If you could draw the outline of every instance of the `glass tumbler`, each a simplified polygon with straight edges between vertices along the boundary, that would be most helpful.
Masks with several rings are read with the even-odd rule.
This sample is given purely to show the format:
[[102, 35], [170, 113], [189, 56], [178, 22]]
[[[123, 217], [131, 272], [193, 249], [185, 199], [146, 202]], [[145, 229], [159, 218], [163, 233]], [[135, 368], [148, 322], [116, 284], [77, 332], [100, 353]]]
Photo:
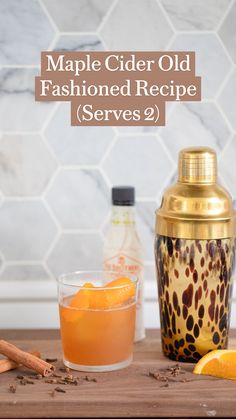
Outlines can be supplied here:
[[117, 370], [128, 366], [132, 360], [135, 325], [136, 305], [138, 289], [138, 280], [136, 276], [129, 274], [122, 276], [114, 272], [94, 271], [81, 271], [63, 275], [58, 278], [58, 291], [61, 335], [64, 365], [75, 370], [98, 372]]

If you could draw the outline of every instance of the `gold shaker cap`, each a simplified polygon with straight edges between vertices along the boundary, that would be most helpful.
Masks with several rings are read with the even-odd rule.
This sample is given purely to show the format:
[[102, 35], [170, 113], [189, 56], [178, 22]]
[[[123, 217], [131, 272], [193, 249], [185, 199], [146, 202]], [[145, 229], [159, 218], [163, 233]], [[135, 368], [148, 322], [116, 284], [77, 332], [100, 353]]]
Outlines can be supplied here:
[[168, 188], [164, 193], [161, 205], [156, 214], [156, 233], [171, 237], [190, 239], [217, 239], [231, 237], [235, 237], [236, 233], [235, 212], [233, 208], [231, 195], [224, 188], [217, 183], [217, 159], [215, 151], [207, 147], [194, 147], [184, 149], [179, 153], [178, 174], [178, 178], [177, 183]]
[[193, 147], [191, 148], [187, 148], [182, 150], [179, 155], [178, 181], [184, 183], [197, 183], [201, 184], [210, 183], [216, 182], [217, 178], [217, 159], [215, 151], [209, 148], [205, 147], [197, 148]]

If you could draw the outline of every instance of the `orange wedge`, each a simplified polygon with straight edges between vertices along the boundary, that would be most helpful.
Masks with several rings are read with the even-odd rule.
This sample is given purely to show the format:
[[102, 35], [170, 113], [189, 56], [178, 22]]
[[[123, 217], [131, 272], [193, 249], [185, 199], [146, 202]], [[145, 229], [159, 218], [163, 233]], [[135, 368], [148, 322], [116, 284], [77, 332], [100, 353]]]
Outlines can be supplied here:
[[236, 380], [236, 350], [213, 350], [201, 358], [199, 362], [196, 365], [193, 371], [194, 374], [198, 374], [209, 375], [226, 379]]

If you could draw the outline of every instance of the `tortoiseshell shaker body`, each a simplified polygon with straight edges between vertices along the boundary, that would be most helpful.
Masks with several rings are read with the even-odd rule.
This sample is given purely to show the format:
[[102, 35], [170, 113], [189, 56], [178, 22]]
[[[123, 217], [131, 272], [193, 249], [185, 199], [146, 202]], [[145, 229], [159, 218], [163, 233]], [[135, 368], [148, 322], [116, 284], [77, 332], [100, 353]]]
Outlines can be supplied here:
[[196, 362], [210, 350], [227, 348], [233, 281], [235, 263], [235, 213], [233, 209], [231, 197], [226, 190], [217, 184], [216, 165], [216, 156], [213, 150], [206, 148], [183, 149], [179, 157], [179, 173], [178, 182], [167, 190], [164, 195], [161, 206], [157, 212], [155, 247], [155, 254], [159, 301], [162, 342], [162, 348], [165, 355], [174, 360], [192, 362]]

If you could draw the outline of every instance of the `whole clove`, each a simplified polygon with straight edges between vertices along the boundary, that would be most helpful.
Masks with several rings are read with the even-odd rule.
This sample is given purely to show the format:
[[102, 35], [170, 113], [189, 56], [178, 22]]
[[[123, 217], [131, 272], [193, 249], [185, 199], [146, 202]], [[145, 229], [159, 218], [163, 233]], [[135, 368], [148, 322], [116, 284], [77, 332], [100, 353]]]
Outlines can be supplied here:
[[53, 390], [57, 391], [55, 392], [66, 393], [66, 390], [63, 389], [59, 387], [57, 387]]
[[57, 380], [52, 378], [53, 379], [48, 379], [44, 381], [45, 383], [52, 384], [57, 384]]
[[87, 376], [86, 376], [82, 379], [89, 382], [97, 382], [97, 379], [95, 378], [91, 378]]
[[14, 393], [16, 393], [16, 386], [14, 384], [10, 384], [9, 387], [9, 392]]
[[26, 380], [26, 384], [33, 384], [34, 386], [35, 382], [29, 379], [24, 379]]
[[63, 379], [66, 383], [70, 384], [77, 385], [78, 383], [77, 379], [72, 376], [74, 375], [69, 375], [63, 378], [65, 379]]
[[25, 377], [22, 378], [24, 379], [20, 379], [19, 382], [21, 385], [31, 384], [35, 384], [35, 382]]
[[51, 396], [52, 397], [56, 396], [55, 395], [55, 390], [54, 390], [49, 393]]
[[176, 376], [180, 374], [181, 372], [181, 368], [177, 363], [175, 366], [171, 367], [167, 367], [167, 370], [171, 372], [169, 373], [174, 376]]
[[160, 374], [156, 372], [155, 373], [150, 371], [149, 372], [148, 376], [154, 378], [158, 380], [160, 376]]
[[42, 375], [38, 374], [33, 375], [27, 377], [31, 380], [38, 380], [43, 378]]
[[25, 380], [23, 379], [18, 382], [22, 385], [26, 385], [27, 384]]
[[62, 385], [66, 385], [69, 383], [64, 380], [66, 379], [61, 379], [57, 381], [57, 383]]
[[152, 372], [150, 371], [148, 375], [153, 378], [159, 381], [168, 381], [168, 377], [160, 374], [161, 373], [156, 372]]
[[67, 367], [65, 368], [59, 368], [60, 371], [64, 373], [69, 373], [70, 371], [71, 370]]
[[58, 361], [58, 359], [56, 358], [46, 358], [45, 361], [49, 363], [53, 363]]

